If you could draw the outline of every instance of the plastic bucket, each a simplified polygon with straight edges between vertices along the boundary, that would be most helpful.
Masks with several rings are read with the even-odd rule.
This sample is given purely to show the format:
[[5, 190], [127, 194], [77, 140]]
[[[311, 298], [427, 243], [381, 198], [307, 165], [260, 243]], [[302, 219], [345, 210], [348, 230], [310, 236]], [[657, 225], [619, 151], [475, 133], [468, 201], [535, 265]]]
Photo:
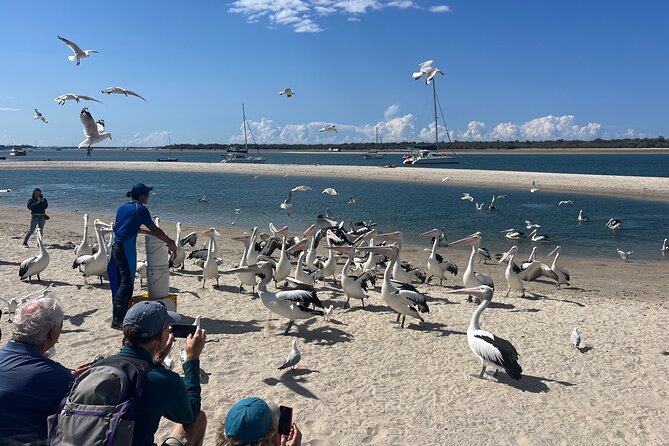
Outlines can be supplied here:
[[145, 236], [147, 263], [147, 290], [149, 299], [161, 299], [169, 296], [169, 253], [166, 244], [156, 237], [147, 234]]

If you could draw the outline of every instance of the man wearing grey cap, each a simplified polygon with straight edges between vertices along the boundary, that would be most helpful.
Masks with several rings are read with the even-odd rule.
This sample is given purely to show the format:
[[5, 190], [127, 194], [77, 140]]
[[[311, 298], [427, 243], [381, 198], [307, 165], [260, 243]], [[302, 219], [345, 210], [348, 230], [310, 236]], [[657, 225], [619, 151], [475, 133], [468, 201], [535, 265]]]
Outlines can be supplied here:
[[135, 410], [135, 423], [132, 446], [154, 445], [154, 435], [158, 428], [161, 418], [164, 417], [176, 423], [169, 436], [161, 445], [167, 446], [180, 445], [198, 446], [202, 444], [207, 424], [206, 415], [201, 409], [200, 366], [199, 358], [204, 346], [207, 334], [199, 327], [194, 334], [187, 337], [185, 346], [186, 360], [183, 364], [184, 378], [162, 366], [162, 361], [169, 354], [175, 339], [169, 326], [179, 319], [178, 314], [166, 310], [165, 306], [159, 301], [142, 301], [130, 307], [123, 321], [123, 346], [118, 356], [153, 362], [155, 367], [146, 373], [144, 388]]

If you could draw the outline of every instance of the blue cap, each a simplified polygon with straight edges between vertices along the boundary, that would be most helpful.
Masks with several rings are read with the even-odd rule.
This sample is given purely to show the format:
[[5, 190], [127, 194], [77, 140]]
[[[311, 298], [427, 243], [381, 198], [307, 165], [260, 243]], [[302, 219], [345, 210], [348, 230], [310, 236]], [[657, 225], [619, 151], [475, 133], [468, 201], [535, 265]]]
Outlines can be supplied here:
[[232, 407], [227, 414], [225, 424], [226, 437], [235, 437], [239, 440], [245, 443], [252, 443], [267, 436], [272, 426], [273, 422], [272, 412], [266, 402], [260, 398], [256, 397], [251, 397], [240, 400]]
[[180, 316], [174, 312], [168, 311], [163, 303], [159, 301], [140, 301], [129, 309], [123, 321], [123, 327], [132, 325], [138, 328], [138, 336], [141, 338], [148, 338], [153, 336], [160, 332], [170, 325], [180, 320]]
[[130, 192], [131, 196], [135, 197], [140, 195], [147, 194], [152, 190], [153, 190], [153, 187], [149, 187], [144, 184], [145, 183], [136, 183], [132, 188]]

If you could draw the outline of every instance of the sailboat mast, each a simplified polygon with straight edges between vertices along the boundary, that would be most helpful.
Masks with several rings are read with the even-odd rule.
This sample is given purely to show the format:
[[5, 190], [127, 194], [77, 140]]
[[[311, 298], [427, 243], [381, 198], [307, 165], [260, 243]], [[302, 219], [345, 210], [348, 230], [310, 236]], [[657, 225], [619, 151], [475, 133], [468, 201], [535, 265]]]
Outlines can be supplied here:
[[243, 120], [244, 138], [244, 146], [246, 150], [248, 150], [247, 135], [246, 121], [244, 104], [242, 103], [243, 116]]
[[433, 98], [435, 125], [435, 151], [439, 152], [438, 151], [438, 117], [437, 113], [436, 94], [436, 82], [433, 78], [432, 82], [433, 90]]

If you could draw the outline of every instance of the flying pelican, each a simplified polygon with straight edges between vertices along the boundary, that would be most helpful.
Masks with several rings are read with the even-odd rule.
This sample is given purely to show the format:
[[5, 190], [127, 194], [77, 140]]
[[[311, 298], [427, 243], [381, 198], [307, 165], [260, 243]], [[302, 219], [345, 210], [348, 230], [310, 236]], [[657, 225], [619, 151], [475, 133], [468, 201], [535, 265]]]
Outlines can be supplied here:
[[509, 251], [508, 250], [498, 262], [501, 263], [508, 259], [508, 264], [505, 273], [505, 277], [508, 285], [507, 292], [505, 297], [508, 297], [511, 290], [517, 291], [521, 291], [521, 297], [525, 297], [525, 288], [521, 280], [514, 269], [515, 264], [514, 262], [514, 258], [517, 252], [517, 246], [513, 246]]
[[622, 228], [622, 221], [618, 219], [614, 219], [612, 218], [606, 223], [605, 227], [612, 230]]
[[338, 133], [337, 130], [336, 126], [333, 124], [330, 124], [326, 125], [318, 131], [321, 132], [333, 132]]
[[267, 284], [273, 280], [273, 270], [269, 262], [260, 262], [255, 265], [237, 268], [222, 272], [227, 274], [232, 273], [254, 273], [260, 277], [261, 281], [258, 285], [258, 293], [263, 304], [272, 312], [290, 320], [283, 335], [287, 335], [295, 320], [300, 319], [309, 319], [315, 316], [324, 316], [324, 310], [308, 308], [310, 304], [315, 307], [324, 308], [323, 304], [318, 298], [316, 293], [313, 289], [309, 290], [302, 290], [302, 289], [282, 291], [275, 293], [267, 291]]
[[302, 192], [313, 191], [313, 188], [310, 187], [305, 185], [300, 185], [291, 189], [291, 192]]
[[281, 370], [291, 367], [293, 371], [298, 363], [301, 359], [301, 354], [297, 346], [297, 340], [293, 339], [292, 344], [291, 350], [284, 362], [278, 369]]
[[111, 226], [97, 219], [94, 223], [98, 247], [98, 251], [92, 255], [80, 255], [73, 260], [72, 269], [77, 269], [84, 274], [84, 283], [88, 285], [87, 277], [92, 276], [99, 276], [100, 283], [103, 284], [103, 276], [107, 273], [107, 268], [109, 252], [107, 248], [107, 244], [105, 238], [105, 234], [112, 232]]
[[293, 204], [291, 203], [292, 199], [292, 191], [289, 191], [288, 194], [287, 198], [280, 204], [280, 208], [285, 210], [288, 216], [292, 215], [291, 214]]
[[443, 281], [446, 277], [447, 271], [453, 275], [457, 275], [458, 271], [457, 265], [448, 261], [444, 261], [443, 257], [436, 252], [436, 248], [438, 243], [438, 238], [435, 237], [431, 251], [427, 248], [423, 250], [430, 252], [427, 262], [427, 268], [430, 275], [427, 279], [428, 283], [433, 276], [440, 280], [440, 285], [443, 285]]
[[537, 241], [549, 241], [551, 237], [545, 234], [539, 234], [537, 233], [537, 229], [534, 229], [529, 235], [528, 233], [528, 237], [530, 237], [532, 241], [536, 242]]
[[662, 245], [661, 250], [662, 255], [664, 255], [669, 254], [669, 245], [668, 240], [669, 239], [665, 238]]
[[461, 198], [461, 200], [469, 200], [470, 202], [474, 202], [474, 197], [470, 195], [471, 194], [465, 192]]
[[572, 333], [570, 337], [570, 341], [573, 347], [577, 349], [580, 347], [581, 339], [580, 334], [577, 327], [575, 327], [572, 332]]
[[329, 188], [325, 188], [322, 192], [322, 194], [327, 194], [331, 196], [336, 196], [340, 194], [333, 188], [327, 187]]
[[572, 204], [572, 205], [574, 204], [572, 200], [561, 200], [560, 202], [559, 200], [558, 206], [565, 204]]
[[101, 91], [101, 92], [109, 95], [114, 94], [122, 94], [126, 96], [134, 96], [139, 98], [147, 102], [145, 98], [133, 91], [122, 88], [123, 87], [109, 87], [102, 90]]
[[36, 108], [34, 109], [35, 113], [34, 119], [39, 120], [40, 120], [45, 123], [48, 123], [48, 121], [46, 117], [37, 109]]
[[284, 95], [288, 98], [290, 98], [295, 95], [294, 91], [290, 88], [287, 88], [279, 92], [279, 95]]
[[548, 256], [555, 254], [551, 268], [551, 270], [558, 276], [557, 283], [557, 287], [560, 288], [560, 285], [563, 283], [570, 286], [570, 275], [569, 271], [562, 267], [558, 265], [558, 259], [560, 255], [561, 247], [558, 245]]
[[635, 252], [633, 251], [628, 251], [626, 252], [620, 249], [617, 249], [617, 253], [620, 255], [621, 259], [625, 261], [629, 261], [631, 257], [631, 255]]
[[580, 210], [578, 215], [577, 220], [579, 222], [584, 222], [588, 220], [588, 217], [583, 214], [583, 210]]
[[93, 98], [89, 96], [78, 94], [69, 93], [56, 97], [54, 100], [60, 105], [64, 105], [66, 101], [71, 100], [75, 100], [78, 104], [81, 100], [92, 101], [102, 103], [102, 102]]
[[393, 286], [390, 278], [391, 272], [397, 259], [399, 248], [396, 244], [386, 247], [367, 247], [359, 248], [359, 250], [375, 252], [385, 254], [387, 253], [390, 260], [384, 272], [381, 295], [386, 304], [393, 310], [398, 312], [397, 323], [402, 316], [401, 328], [404, 327], [406, 316], [410, 316], [424, 322], [420, 313], [429, 313], [429, 309], [424, 295], [420, 294], [412, 285], [405, 284], [398, 289]]
[[83, 131], [85, 138], [79, 145], [78, 148], [81, 148], [87, 145], [87, 155], [90, 156], [91, 149], [91, 145], [96, 144], [103, 141], [107, 138], [112, 139], [112, 135], [105, 131], [104, 121], [100, 120], [96, 123], [90, 113], [88, 108], [84, 107], [80, 114], [80, 119], [83, 126]]
[[98, 50], [82, 50], [78, 45], [71, 41], [61, 36], [57, 37], [72, 50], [74, 54], [70, 56], [68, 56], [68, 60], [72, 61], [76, 61], [76, 66], [80, 65], [81, 59], [89, 58], [92, 53], [98, 53]]
[[38, 281], [41, 281], [40, 275], [47, 267], [49, 265], [50, 259], [49, 255], [44, 246], [42, 233], [39, 227], [36, 229], [38, 246], [40, 250], [39, 254], [24, 260], [20, 263], [19, 274], [20, 280], [24, 280], [28, 277], [29, 283], [32, 283], [32, 276], [36, 275]]
[[207, 257], [203, 266], [203, 283], [202, 288], [205, 288], [206, 279], [216, 279], [216, 284], [219, 285], [218, 263], [216, 257], [218, 251], [215, 236], [222, 236], [213, 227], [201, 234], [202, 236], [209, 235], [209, 240], [207, 250]]
[[477, 232], [466, 237], [451, 243], [450, 246], [454, 246], [462, 244], [472, 246], [472, 249], [468, 265], [463, 275], [463, 282], [465, 287], [470, 288], [482, 285], [486, 285], [494, 290], [494, 283], [491, 277], [483, 273], [475, 272], [474, 269], [474, 259], [481, 241], [481, 232]]
[[88, 220], [89, 214], [85, 213], [83, 216], [84, 223], [83, 234], [83, 238], [81, 243], [75, 249], [75, 256], [78, 257], [82, 255], [92, 255], [92, 249], [89, 242], [88, 235]]
[[498, 337], [487, 331], [481, 330], [479, 322], [481, 314], [490, 303], [494, 294], [494, 290], [490, 287], [483, 285], [479, 285], [481, 286], [449, 291], [447, 293], [452, 293], [474, 295], [478, 297], [481, 301], [472, 316], [467, 332], [467, 338], [470, 349], [478, 357], [483, 367], [478, 377], [482, 380], [487, 366], [494, 367], [495, 371], [492, 376], [496, 377], [498, 372], [498, 368], [503, 368], [509, 377], [518, 381], [521, 377], [522, 369], [518, 362], [518, 354], [514, 346], [508, 341], [502, 338]]
[[516, 230], [512, 228], [504, 230], [499, 232], [505, 233], [506, 238], [515, 240], [525, 236], [525, 234], [524, 233], [520, 231], [516, 231]]

